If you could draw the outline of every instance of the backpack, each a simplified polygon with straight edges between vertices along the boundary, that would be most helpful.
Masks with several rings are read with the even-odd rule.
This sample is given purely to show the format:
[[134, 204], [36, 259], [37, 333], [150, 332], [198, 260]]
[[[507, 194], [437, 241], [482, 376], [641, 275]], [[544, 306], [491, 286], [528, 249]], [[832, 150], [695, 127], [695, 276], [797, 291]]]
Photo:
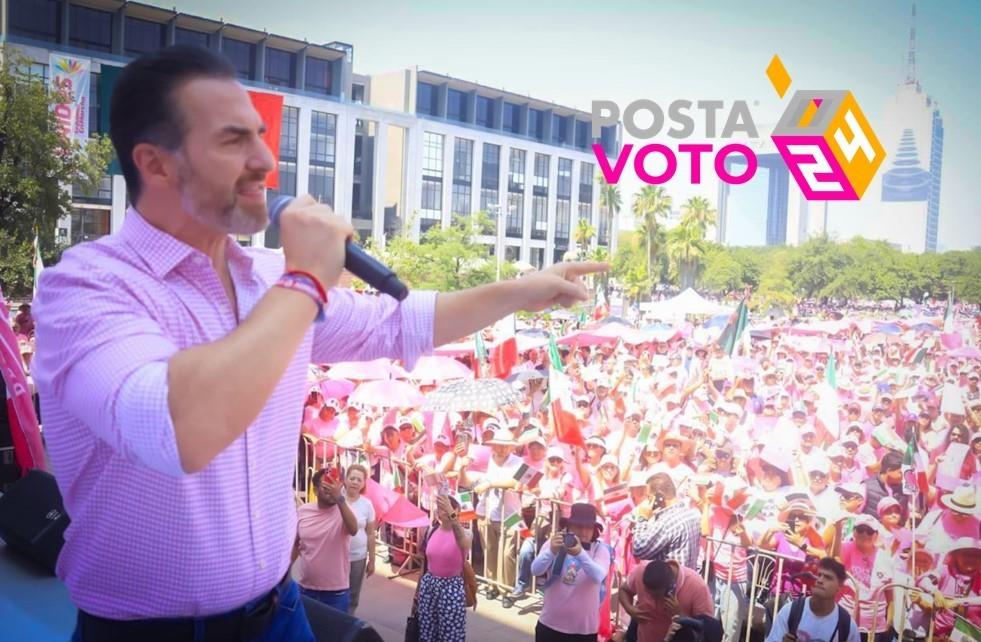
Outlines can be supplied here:
[[[851, 626], [851, 618], [847, 610], [840, 606], [837, 606], [838, 612], [838, 621], [835, 629], [827, 642], [844, 642], [849, 637]], [[806, 598], [802, 597], [797, 599], [792, 603], [788, 621], [788, 632], [792, 635], [796, 636], [798, 626], [802, 617], [805, 605]]]

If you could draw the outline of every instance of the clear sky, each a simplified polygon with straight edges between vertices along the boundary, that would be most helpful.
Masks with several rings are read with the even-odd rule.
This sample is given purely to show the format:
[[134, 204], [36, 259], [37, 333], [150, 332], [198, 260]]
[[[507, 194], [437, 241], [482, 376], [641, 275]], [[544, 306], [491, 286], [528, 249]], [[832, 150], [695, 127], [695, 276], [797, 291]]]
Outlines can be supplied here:
[[[592, 99], [611, 99], [624, 106], [637, 98], [651, 98], [665, 107], [674, 99], [749, 100], [757, 124], [774, 123], [785, 106], [772, 89], [763, 72], [775, 52], [780, 55], [792, 76], [792, 89], [850, 89], [873, 124], [904, 74], [910, 19], [910, 2], [894, 0], [833, 0], [817, 3], [753, 0], [734, 2], [635, 0], [497, 0], [488, 3], [453, 0], [280, 0], [262, 3], [242, 0], [165, 0], [154, 4], [315, 42], [344, 41], [354, 45], [354, 71], [368, 74], [415, 66], [590, 111]], [[981, 246], [981, 207], [979, 201], [981, 138], [981, 1], [921, 0], [917, 4], [917, 69], [922, 86], [939, 104], [945, 127], [939, 242], [942, 250]], [[717, 201], [715, 184], [693, 186], [678, 178], [666, 184], [677, 203], [697, 193]], [[636, 181], [623, 183], [625, 207], [638, 185]], [[886, 219], [869, 224], [888, 226]]]

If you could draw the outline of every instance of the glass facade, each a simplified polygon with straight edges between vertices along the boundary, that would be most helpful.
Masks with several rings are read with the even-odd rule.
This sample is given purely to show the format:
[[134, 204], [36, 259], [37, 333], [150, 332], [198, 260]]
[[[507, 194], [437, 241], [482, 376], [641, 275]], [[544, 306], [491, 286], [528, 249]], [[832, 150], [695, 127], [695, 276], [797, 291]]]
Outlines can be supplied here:
[[[279, 185], [278, 189], [267, 189], [267, 201], [280, 194], [296, 196], [297, 192], [297, 174], [299, 119], [300, 108], [284, 105], [282, 113], [278, 169], [278, 177]], [[265, 239], [265, 248], [277, 248], [281, 246], [279, 226], [271, 226], [266, 230]]]
[[520, 133], [520, 124], [521, 106], [511, 103], [505, 102], [503, 106], [503, 117], [502, 130], [512, 133]]
[[425, 131], [423, 139], [423, 159], [421, 215], [423, 219], [442, 220], [443, 156], [444, 135]]
[[496, 215], [491, 206], [500, 205], [499, 195], [500, 183], [500, 146], [484, 142], [482, 152], [481, 200], [481, 210], [489, 213], [493, 219]]
[[160, 23], [134, 18], [127, 16], [124, 23], [124, 45], [125, 53], [132, 56], [137, 56], [155, 51], [166, 45], [166, 25]]
[[111, 52], [112, 46], [112, 13], [73, 4], [69, 8], [69, 42], [72, 46], [104, 52]]
[[73, 208], [71, 216], [71, 244], [76, 244], [97, 239], [110, 233], [110, 209]]
[[508, 192], [508, 209], [506, 219], [505, 233], [507, 237], [520, 239], [523, 235], [523, 222], [524, 194], [520, 193]]
[[452, 211], [455, 214], [468, 215], [471, 211], [473, 152], [473, 141], [456, 137], [454, 145], [454, 157]]
[[561, 247], [567, 248], [570, 240], [571, 219], [570, 200], [557, 200], [556, 209], [555, 235], [554, 240], [556, 248]]
[[467, 122], [469, 114], [468, 111], [468, 95], [464, 92], [452, 89], [447, 89], [447, 111], [446, 118], [462, 122]]
[[312, 110], [311, 117], [310, 161], [308, 188], [309, 193], [321, 202], [334, 206], [334, 187], [336, 140], [336, 115]]
[[552, 118], [551, 141], [554, 144], [565, 144], [569, 133], [569, 122], [572, 117], [561, 116], [553, 114]]
[[266, 48], [265, 75], [265, 82], [272, 85], [288, 87], [293, 87], [296, 85], [297, 63], [297, 57], [295, 53], [270, 48]]
[[495, 102], [493, 99], [481, 96], [476, 96], [476, 124], [486, 128], [493, 128], [495, 125], [494, 120]]
[[327, 95], [332, 95], [332, 90], [333, 74], [331, 61], [310, 57], [308, 56], [306, 61], [305, 80], [305, 91]]
[[547, 236], [547, 225], [548, 221], [547, 204], [547, 196], [533, 195], [532, 200], [532, 221], [531, 238], [537, 240], [545, 240]]
[[437, 101], [438, 93], [438, 88], [430, 83], [420, 82], [417, 85], [417, 113], [436, 116], [438, 113], [438, 105]]
[[222, 52], [225, 56], [233, 65], [239, 78], [245, 80], [250, 80], [254, 78], [255, 70], [256, 47], [254, 44], [228, 38], [222, 38]]
[[590, 123], [585, 121], [576, 121], [575, 126], [575, 147], [585, 150], [589, 149], [590, 145]]
[[545, 115], [543, 111], [535, 109], [528, 109], [528, 136], [541, 141], [544, 139], [544, 131]]
[[9, 22], [9, 27], [11, 34], [32, 39], [54, 42], [58, 40], [61, 24], [60, 2], [56, 0], [8, 0]]
[[211, 42], [210, 38], [210, 34], [182, 28], [175, 28], [175, 44], [179, 44], [194, 45], [204, 47], [209, 47]]
[[579, 215], [579, 220], [591, 220], [591, 214], [593, 190], [593, 176], [594, 168], [593, 164], [586, 162], [582, 162], [580, 166], [579, 187], [578, 191]]
[[530, 264], [534, 266], [537, 269], [541, 270], [544, 266], [545, 248], [534, 248], [530, 248]]

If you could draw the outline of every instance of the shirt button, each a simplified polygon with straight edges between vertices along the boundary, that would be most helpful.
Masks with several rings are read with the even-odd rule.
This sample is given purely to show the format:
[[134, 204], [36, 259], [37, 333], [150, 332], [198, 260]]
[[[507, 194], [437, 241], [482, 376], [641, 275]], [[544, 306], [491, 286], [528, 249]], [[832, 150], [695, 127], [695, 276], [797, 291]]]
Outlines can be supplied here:
[[261, 515], [261, 511], [257, 509], [253, 513], [253, 518], [258, 519], [259, 519]]
[[265, 566], [265, 562], [263, 560], [259, 560], [258, 565], [258, 566], [260, 570], [264, 570]]

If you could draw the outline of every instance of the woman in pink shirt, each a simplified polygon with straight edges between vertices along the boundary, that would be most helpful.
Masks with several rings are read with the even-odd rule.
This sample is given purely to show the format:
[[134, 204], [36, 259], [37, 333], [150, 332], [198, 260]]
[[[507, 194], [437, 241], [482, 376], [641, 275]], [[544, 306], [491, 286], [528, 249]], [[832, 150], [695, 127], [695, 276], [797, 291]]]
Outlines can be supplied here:
[[419, 616], [420, 642], [464, 642], [466, 634], [466, 601], [462, 574], [465, 557], [471, 546], [471, 536], [458, 521], [459, 504], [451, 497], [440, 495], [437, 499], [437, 514], [439, 526], [430, 529], [423, 547], [424, 563], [424, 573], [418, 584], [414, 608]]

